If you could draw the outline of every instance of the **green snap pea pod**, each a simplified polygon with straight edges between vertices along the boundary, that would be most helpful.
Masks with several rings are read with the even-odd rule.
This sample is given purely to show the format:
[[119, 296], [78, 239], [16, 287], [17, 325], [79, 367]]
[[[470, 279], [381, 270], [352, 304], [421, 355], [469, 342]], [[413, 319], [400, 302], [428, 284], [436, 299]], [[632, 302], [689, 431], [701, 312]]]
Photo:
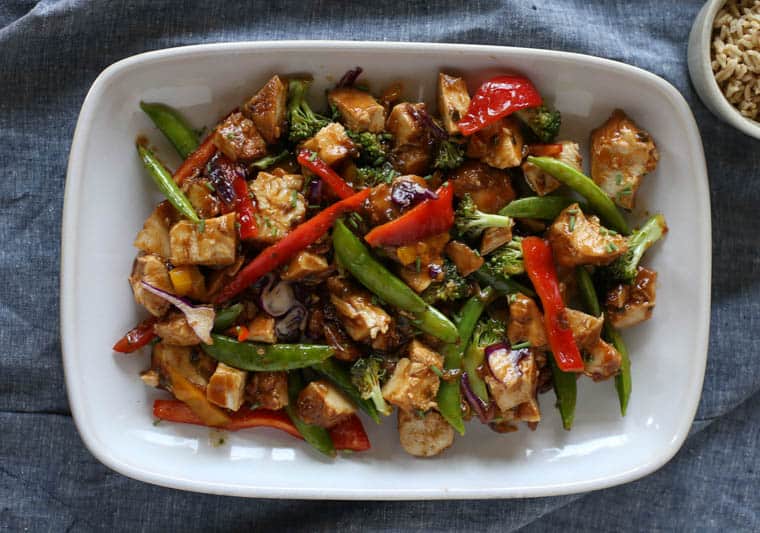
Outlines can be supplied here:
[[229, 337], [217, 334], [212, 334], [213, 344], [206, 344], [202, 345], [203, 350], [210, 356], [228, 365], [239, 369], [253, 371], [277, 371], [303, 368], [315, 365], [332, 356], [334, 352], [330, 346], [301, 344], [255, 344], [247, 342], [240, 342]]
[[[446, 345], [442, 351], [444, 358], [444, 367], [448, 370], [461, 370], [463, 353], [478, 320], [483, 311], [495, 294], [492, 288], [487, 288], [478, 294], [471, 297], [463, 306], [460, 313], [461, 318], [458, 323], [459, 343]], [[465, 430], [461, 407], [462, 401], [460, 385], [460, 376], [455, 379], [447, 380], [441, 380], [437, 397], [438, 408], [440, 413], [456, 431], [464, 436]]]
[[333, 246], [339, 262], [363, 285], [371, 292], [387, 303], [409, 313], [414, 317], [413, 324], [421, 330], [434, 336], [447, 343], [456, 343], [459, 339], [456, 326], [442, 313], [422, 300], [415, 292], [380, 263], [372, 257], [366, 246], [340, 220], [335, 223], [333, 233]]
[[195, 211], [192, 205], [185, 195], [174, 181], [171, 175], [151, 151], [138, 143], [137, 150], [145, 167], [149, 172], [155, 184], [173, 206], [183, 215], [199, 225], [202, 221]]
[[[528, 218], [553, 221], [564, 209], [577, 202], [577, 200], [571, 198], [560, 196], [536, 196], [517, 199], [511, 202], [505, 207], [499, 211], [499, 215], [508, 216], [514, 218]], [[581, 204], [582, 209], [588, 206]]]
[[198, 136], [197, 132], [193, 130], [179, 113], [174, 109], [162, 103], [151, 103], [141, 102], [140, 107], [172, 144], [183, 159], [197, 149], [198, 145]]
[[237, 303], [217, 312], [214, 321], [214, 325], [213, 327], [214, 331], [221, 331], [225, 330], [234, 324], [235, 321], [242, 312], [244, 307], [242, 303]]
[[478, 367], [483, 364], [485, 357], [485, 351], [481, 349], [471, 342], [464, 353], [462, 365], [467, 374], [469, 386], [473, 393], [479, 397], [481, 401], [487, 404], [489, 400], [487, 387], [485, 382], [478, 373]]
[[313, 366], [313, 369], [326, 377], [341, 389], [355, 404], [372, 418], [378, 425], [381, 421], [381, 418], [375, 406], [370, 400], [366, 400], [362, 398], [360, 393], [351, 381], [349, 370], [334, 359], [330, 358], [318, 364]]
[[557, 400], [557, 406], [559, 410], [564, 430], [570, 430], [574, 420], [575, 409], [577, 396], [577, 374], [572, 372], [563, 372], [557, 365], [553, 356], [547, 357], [551, 365], [552, 373], [553, 386]]
[[576, 169], [552, 157], [535, 157], [529, 156], [527, 160], [549, 174], [559, 181], [568, 186], [584, 197], [589, 203], [592, 209], [597, 213], [604, 223], [620, 233], [626, 235], [630, 233], [629, 227], [622, 214], [610, 198], [593, 180]]
[[521, 293], [527, 296], [534, 297], [536, 296], [535, 292], [530, 288], [508, 277], [496, 277], [489, 273], [485, 268], [482, 267], [473, 274], [478, 281], [485, 285], [492, 287], [500, 293], [508, 295], [510, 294]]
[[[621, 368], [615, 379], [615, 385], [619, 401], [622, 416], [625, 416], [632, 389], [631, 366], [629, 353], [620, 333], [605, 319], [604, 326], [604, 336], [621, 355]], [[586, 269], [579, 266], [576, 270], [576, 277], [580, 293], [588, 311], [595, 316], [601, 316], [601, 307], [590, 275]]]
[[336, 453], [330, 434], [325, 428], [305, 423], [298, 415], [295, 408], [298, 396], [303, 387], [303, 380], [299, 371], [288, 372], [288, 392], [289, 400], [288, 404], [285, 408], [286, 412], [295, 426], [307, 442], [317, 450], [327, 456], [334, 457]]

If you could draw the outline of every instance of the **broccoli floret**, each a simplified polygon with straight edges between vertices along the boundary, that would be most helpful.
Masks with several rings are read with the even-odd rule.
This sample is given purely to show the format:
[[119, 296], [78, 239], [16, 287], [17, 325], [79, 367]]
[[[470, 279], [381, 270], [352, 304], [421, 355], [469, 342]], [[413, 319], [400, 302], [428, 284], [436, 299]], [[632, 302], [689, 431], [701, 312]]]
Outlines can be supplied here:
[[369, 166], [374, 167], [383, 165], [386, 161], [387, 151], [384, 141], [384, 134], [377, 134], [369, 132], [364, 132], [358, 133], [347, 130], [348, 135], [360, 151], [360, 157], [359, 161], [361, 166]]
[[486, 229], [490, 227], [511, 227], [513, 222], [510, 217], [494, 214], [485, 213], [479, 210], [469, 194], [466, 194], [459, 204], [456, 211], [454, 224], [456, 233], [461, 237], [470, 238], [476, 238]]
[[629, 247], [626, 253], [601, 270], [601, 275], [603, 279], [609, 282], [621, 281], [628, 284], [633, 283], [636, 277], [639, 263], [643, 255], [649, 247], [661, 238], [667, 231], [667, 226], [664, 217], [660, 214], [652, 216], [640, 229], [633, 232], [628, 238]]
[[396, 176], [400, 175], [392, 166], [388, 161], [383, 164], [376, 167], [369, 166], [357, 168], [357, 180], [362, 186], [371, 187], [384, 183], [389, 184]]
[[459, 167], [464, 161], [464, 145], [450, 139], [446, 139], [438, 143], [437, 151], [434, 163], [434, 168], [444, 170], [450, 170]]
[[384, 400], [381, 390], [381, 381], [385, 374], [382, 358], [372, 355], [371, 356], [358, 359], [351, 368], [350, 374], [352, 383], [359, 391], [363, 399], [372, 401], [375, 406], [380, 413], [387, 416], [391, 413], [392, 407]]
[[516, 236], [509, 242], [495, 250], [490, 256], [486, 264], [487, 268], [495, 275], [512, 276], [523, 274], [525, 270], [523, 261], [522, 238]]
[[322, 128], [330, 123], [329, 119], [314, 112], [310, 107], [306, 101], [306, 97], [311, 81], [294, 79], [289, 81], [288, 90], [288, 101], [289, 139], [292, 143], [297, 143], [313, 136]]
[[474, 329], [471, 343], [481, 349], [483, 349], [497, 343], [503, 342], [506, 334], [506, 329], [503, 322], [489, 317], [480, 319]]
[[558, 134], [561, 124], [561, 115], [559, 111], [550, 108], [544, 104], [538, 107], [524, 109], [516, 112], [515, 115], [519, 119], [532, 130], [539, 140], [545, 143], [549, 143], [553, 141]]
[[278, 154], [266, 156], [253, 162], [248, 166], [251, 168], [255, 168], [261, 170], [265, 170], [270, 167], [274, 165], [284, 159], [288, 157], [290, 151], [284, 150]]
[[439, 282], [433, 282], [428, 288], [424, 290], [421, 296], [424, 301], [431, 304], [439, 301], [448, 302], [458, 300], [469, 296], [470, 290], [470, 286], [466, 279], [459, 274], [454, 263], [445, 258], [442, 268], [443, 276], [443, 280]]

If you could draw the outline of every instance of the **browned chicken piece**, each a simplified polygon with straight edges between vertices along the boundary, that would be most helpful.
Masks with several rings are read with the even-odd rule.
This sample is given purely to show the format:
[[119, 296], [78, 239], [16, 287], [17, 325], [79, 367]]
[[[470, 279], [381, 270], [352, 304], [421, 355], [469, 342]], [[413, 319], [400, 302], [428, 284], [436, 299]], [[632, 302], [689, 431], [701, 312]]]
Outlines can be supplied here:
[[287, 86], [276, 74], [243, 106], [242, 111], [245, 116], [253, 121], [257, 129], [267, 144], [272, 144], [276, 142], [284, 130], [287, 111]]
[[273, 410], [278, 410], [288, 405], [287, 372], [283, 371], [276, 371], [272, 372], [253, 372], [246, 388], [246, 395], [249, 401], [257, 407]]
[[168, 201], [164, 201], [157, 205], [153, 212], [146, 220], [141, 230], [138, 234], [134, 242], [134, 246], [147, 254], [156, 254], [164, 258], [169, 258], [171, 251], [170, 245], [169, 230], [176, 217], [176, 213], [174, 209]]
[[493, 168], [481, 162], [467, 159], [462, 165], [453, 171], [450, 175], [454, 188], [455, 196], [460, 199], [469, 193], [479, 210], [488, 213], [496, 213], [517, 197], [511, 185], [509, 175], [504, 171]]
[[382, 393], [385, 400], [401, 409], [408, 410], [418, 409], [424, 411], [436, 407], [435, 399], [440, 385], [440, 380], [431, 367], [443, 368], [443, 357], [439, 354], [421, 342], [415, 339], [410, 344], [408, 350], [408, 356], [399, 360], [392, 375], [382, 388]]
[[328, 92], [328, 102], [337, 109], [341, 116], [342, 120], [351, 131], [358, 132], [368, 131], [374, 133], [382, 132], [385, 125], [385, 110], [381, 104], [377, 102], [370, 93], [351, 87], [341, 87]]
[[509, 319], [507, 327], [507, 335], [511, 344], [516, 344], [521, 342], [528, 341], [532, 347], [537, 348], [546, 347], [547, 341], [544, 322], [544, 318], [534, 300], [520, 293], [516, 293], [510, 300], [509, 307]]
[[484, 258], [465, 244], [458, 241], [450, 241], [446, 246], [445, 250], [447, 255], [452, 261], [456, 267], [460, 275], [464, 277], [468, 276], [479, 269], [484, 264]]
[[191, 347], [170, 345], [164, 342], [159, 342], [153, 348], [151, 360], [151, 368], [159, 372], [161, 379], [161, 383], [168, 383], [169, 369], [173, 369], [195, 385], [204, 389], [216, 368], [217, 362], [203, 352]]
[[[515, 410], [515, 421], [521, 421], [529, 424], [534, 424], [541, 421], [540, 408], [538, 402], [537, 396], [526, 401], [520, 404]], [[531, 429], [535, 429], [535, 427], [531, 425]]]
[[656, 287], [657, 273], [644, 267], [638, 267], [637, 275], [633, 284], [619, 284], [611, 289], [606, 296], [605, 306], [608, 318], [613, 326], [620, 329], [630, 327], [647, 320], [651, 317], [656, 303]]
[[485, 229], [481, 238], [480, 253], [482, 255], [486, 255], [512, 240], [512, 226], [508, 227], [494, 227]]
[[430, 457], [440, 454], [452, 445], [454, 440], [454, 429], [437, 411], [429, 411], [423, 415], [419, 416], [415, 413], [398, 410], [398, 430], [400, 443], [403, 449], [411, 455], [418, 457]]
[[167, 266], [161, 258], [155, 255], [143, 255], [136, 258], [133, 265], [133, 269], [129, 281], [132, 288], [135, 301], [146, 308], [153, 315], [160, 318], [169, 308], [170, 304], [164, 299], [145, 290], [141, 282], [145, 282], [157, 288], [168, 292], [172, 292], [173, 288], [168, 272]]
[[288, 264], [281, 274], [281, 279], [288, 281], [301, 281], [305, 279], [318, 279], [320, 275], [324, 274], [331, 269], [327, 261], [323, 256], [304, 250], [296, 255]]
[[335, 307], [331, 303], [326, 303], [320, 308], [315, 309], [311, 315], [309, 325], [309, 330], [312, 337], [317, 337], [324, 336], [327, 343], [335, 352], [334, 358], [344, 361], [354, 361], [360, 357], [364, 353], [346, 332], [337, 314]]
[[576, 203], [564, 209], [547, 231], [547, 235], [553, 250], [555, 260], [560, 266], [571, 267], [582, 265], [606, 265], [626, 252], [628, 248], [627, 240], [622, 236], [601, 226], [598, 218], [594, 216], [586, 217]]
[[317, 153], [318, 157], [328, 164], [332, 166], [342, 161], [356, 151], [355, 145], [348, 136], [345, 129], [342, 124], [334, 122], [322, 128], [311, 138], [303, 143], [303, 147]]
[[395, 254], [389, 254], [400, 263], [405, 266], [414, 265], [419, 261], [421, 268], [427, 268], [429, 264], [439, 263], [450, 237], [448, 232], [444, 232], [414, 243], [396, 248]]
[[397, 327], [396, 321], [391, 317], [391, 323], [386, 333], [379, 334], [372, 342], [370, 346], [374, 349], [384, 352], [388, 352], [397, 348], [401, 341], [401, 336]]
[[495, 168], [500, 169], [510, 168], [518, 166], [522, 163], [524, 143], [520, 124], [514, 119], [508, 117], [500, 120], [482, 129], [470, 136], [466, 155], [472, 158], [479, 159], [483, 162]]
[[489, 357], [489, 367], [491, 374], [483, 377], [500, 411], [505, 412], [527, 402], [536, 401], [538, 373], [535, 357], [531, 349], [508, 351], [501, 356], [496, 352]]
[[372, 188], [369, 196], [365, 201], [363, 205], [363, 211], [372, 226], [380, 225], [395, 219], [402, 213], [401, 208], [392, 201], [392, 187], [388, 184], [381, 184]]
[[432, 160], [432, 146], [426, 125], [419, 118], [421, 113], [426, 113], [426, 107], [424, 103], [413, 103], [403, 102], [393, 107], [387, 122], [387, 129], [393, 136], [393, 145], [392, 160], [395, 167], [403, 174], [425, 175]]
[[190, 326], [184, 314], [177, 312], [172, 312], [163, 318], [154, 325], [154, 333], [166, 343], [171, 345], [186, 346], [200, 345], [201, 341]]
[[298, 416], [306, 423], [326, 428], [330, 428], [356, 412], [355, 408], [342, 392], [329, 382], [325, 380], [317, 380], [309, 383], [299, 394], [296, 406]]
[[203, 231], [199, 230], [198, 225], [188, 220], [179, 221], [170, 229], [171, 261], [175, 266], [184, 265], [226, 266], [234, 263], [236, 258], [238, 235], [235, 225], [237, 215], [233, 212], [222, 216], [205, 220]]
[[446, 130], [450, 135], [455, 135], [460, 133], [457, 122], [466, 114], [470, 104], [470, 98], [465, 81], [461, 78], [447, 75], [443, 73], [439, 73], [438, 82], [438, 90], [437, 94], [439, 113]]
[[418, 294], [421, 293], [431, 285], [434, 281], [430, 274], [430, 270], [429, 267], [423, 268], [421, 267], [419, 272], [417, 272], [416, 268], [414, 265], [400, 268], [398, 272], [403, 281]]
[[608, 120], [591, 134], [591, 177], [613, 200], [616, 204], [626, 209], [632, 209], [635, 204], [635, 197], [644, 175], [655, 170], [659, 157], [655, 144], [648, 132], [639, 127], [620, 109], [614, 111]]
[[[552, 192], [560, 187], [561, 183], [549, 174], [543, 171], [533, 164], [527, 161], [522, 164], [522, 168], [525, 179], [531, 189], [541, 197]], [[558, 155], [553, 157], [565, 163], [583, 173], [582, 162], [582, 158], [579, 144], [571, 141], [560, 141], [556, 144], [562, 145], [562, 151]]]
[[600, 337], [604, 319], [603, 317], [596, 317], [570, 308], [566, 308], [565, 313], [565, 317], [569, 326], [572, 331], [574, 338], [580, 350], [588, 349], [596, 344]]
[[213, 135], [213, 141], [216, 147], [233, 162], [240, 160], [250, 160], [260, 158], [266, 155], [266, 143], [251, 119], [246, 118], [240, 113], [233, 113], [218, 126]]
[[194, 178], [183, 182], [182, 188], [186, 196], [194, 208], [199, 217], [204, 219], [213, 218], [219, 215], [221, 211], [221, 205], [217, 196], [210, 191], [209, 184], [209, 180], [204, 178]]
[[303, 176], [296, 174], [288, 174], [278, 175], [261, 171], [256, 179], [248, 184], [255, 197], [257, 204], [257, 222], [258, 234], [255, 240], [262, 244], [271, 244], [280, 240], [294, 227], [304, 220], [306, 212], [306, 201], [301, 192], [303, 185]]
[[210, 379], [206, 391], [206, 397], [212, 403], [219, 406], [236, 412], [241, 406], [243, 402], [247, 376], [247, 371], [237, 369], [220, 362]]
[[332, 277], [327, 280], [327, 286], [330, 293], [330, 301], [334, 306], [343, 325], [352, 339], [361, 342], [370, 342], [382, 334], [387, 333], [391, 325], [391, 318], [383, 309], [372, 303], [372, 296], [367, 292], [354, 286], [344, 279], [337, 277]]
[[243, 255], [239, 255], [233, 264], [224, 268], [213, 270], [206, 275], [206, 297], [207, 301], [213, 301], [218, 292], [232, 279], [242, 267], [245, 261], [245, 257]]
[[428, 367], [436, 366], [440, 369], [443, 368], [443, 357], [437, 352], [430, 348], [422, 342], [414, 338], [409, 344], [407, 348], [407, 357], [414, 363], [422, 364]]
[[615, 375], [619, 372], [622, 362], [622, 358], [619, 352], [611, 345], [600, 339], [597, 343], [590, 347], [587, 351], [588, 356], [584, 359], [584, 374], [596, 381], [601, 381], [609, 378]]
[[248, 339], [255, 342], [259, 342], [273, 344], [277, 342], [276, 327], [276, 321], [274, 317], [272, 317], [265, 313], [260, 313], [248, 324], [249, 335]]

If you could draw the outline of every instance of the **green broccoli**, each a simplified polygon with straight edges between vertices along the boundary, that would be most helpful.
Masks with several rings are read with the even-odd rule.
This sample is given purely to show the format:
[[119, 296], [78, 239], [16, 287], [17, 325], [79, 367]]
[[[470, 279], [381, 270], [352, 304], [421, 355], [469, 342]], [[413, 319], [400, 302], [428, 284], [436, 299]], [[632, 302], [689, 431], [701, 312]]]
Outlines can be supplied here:
[[384, 378], [385, 372], [382, 359], [378, 356], [370, 355], [369, 357], [361, 358], [356, 361], [351, 368], [350, 372], [353, 385], [358, 389], [362, 398], [366, 400], [371, 400], [379, 413], [386, 416], [392, 413], [392, 408], [385, 400], [382, 395], [381, 388], [381, 380]]
[[660, 214], [652, 216], [640, 229], [633, 232], [628, 238], [629, 247], [626, 253], [619, 257], [609, 265], [601, 269], [600, 275], [607, 282], [621, 281], [630, 284], [635, 280], [639, 263], [643, 255], [649, 247], [661, 238], [667, 231], [667, 226], [664, 217]]
[[462, 363], [464, 369], [467, 373], [470, 388], [486, 405], [489, 401], [489, 397], [487, 387], [480, 375], [477, 369], [485, 362], [485, 350], [487, 347], [504, 341], [506, 332], [504, 323], [492, 318], [481, 318], [475, 326], [471, 340], [464, 354]]
[[294, 143], [297, 143], [311, 137], [315, 134], [322, 128], [330, 123], [329, 119], [316, 113], [311, 109], [306, 100], [306, 96], [311, 82], [310, 80], [302, 80], [294, 79], [289, 81], [288, 90], [288, 102], [289, 140]]
[[470, 295], [470, 286], [466, 279], [459, 274], [454, 263], [445, 258], [442, 268], [443, 274], [443, 280], [439, 282], [433, 282], [428, 288], [424, 290], [421, 296], [424, 301], [431, 304], [441, 301], [444, 302], [449, 302], [461, 299]]
[[265, 170], [270, 167], [274, 165], [284, 159], [288, 157], [290, 152], [286, 149], [278, 154], [266, 156], [253, 162], [249, 165], [249, 169], [256, 168], [260, 170]]
[[459, 167], [464, 161], [464, 145], [449, 138], [438, 143], [437, 151], [434, 163], [434, 168], [444, 170], [450, 170]]
[[490, 227], [511, 227], [513, 222], [510, 217], [494, 214], [485, 213], [479, 210], [469, 194], [467, 194], [460, 201], [456, 211], [454, 224], [456, 233], [460, 236], [466, 238], [476, 238], [486, 229]]
[[359, 150], [360, 154], [359, 162], [361, 166], [368, 166], [375, 167], [383, 165], [386, 161], [387, 151], [384, 141], [384, 134], [377, 134], [369, 132], [364, 132], [358, 133], [347, 130], [347, 133]]
[[494, 275], [509, 276], [513, 276], [523, 274], [525, 270], [523, 261], [522, 238], [515, 236], [511, 241], [493, 251], [485, 265]]
[[487, 347], [497, 343], [503, 342], [506, 334], [506, 330], [504, 322], [488, 317], [486, 318], [481, 318], [476, 325], [472, 336], [471, 345], [476, 346], [484, 351]]
[[388, 161], [383, 164], [376, 167], [371, 166], [357, 167], [357, 181], [363, 186], [368, 187], [372, 187], [383, 183], [390, 184], [395, 177], [400, 175]]
[[541, 142], [548, 143], [552, 142], [558, 134], [561, 124], [561, 115], [559, 111], [550, 108], [544, 104], [538, 107], [520, 110], [515, 113], [515, 116], [531, 129]]

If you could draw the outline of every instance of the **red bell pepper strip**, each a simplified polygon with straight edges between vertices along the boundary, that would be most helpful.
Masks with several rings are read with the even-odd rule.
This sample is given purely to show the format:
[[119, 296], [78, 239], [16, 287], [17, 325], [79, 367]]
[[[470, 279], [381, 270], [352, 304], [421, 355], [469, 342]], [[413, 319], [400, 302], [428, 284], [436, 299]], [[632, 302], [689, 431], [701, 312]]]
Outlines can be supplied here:
[[312, 218], [298, 226], [279, 241], [265, 249], [255, 258], [242, 269], [238, 273], [232, 281], [224, 287], [216, 298], [215, 303], [223, 303], [241, 292], [269, 272], [284, 264], [306, 247], [315, 242], [326, 233], [335, 221], [344, 213], [358, 209], [369, 195], [372, 190], [366, 189], [328, 207]]
[[376, 227], [365, 236], [365, 240], [373, 247], [390, 245], [399, 246], [412, 243], [449, 230], [454, 223], [453, 194], [453, 186], [445, 184], [436, 191], [437, 198], [424, 200], [414, 207], [396, 219]]
[[563, 145], [558, 143], [554, 144], [535, 144], [527, 146], [529, 154], [538, 157], [557, 157], [562, 153], [563, 149]]
[[[252, 409], [244, 407], [229, 416], [230, 420], [222, 429], [234, 431], [256, 427], [268, 427], [281, 430], [299, 439], [303, 438], [286, 413], [282, 410], [274, 411], [260, 408]], [[357, 415], [352, 415], [329, 430], [335, 449], [341, 450], [364, 451], [370, 449], [370, 443], [368, 437], [360, 420]], [[178, 423], [183, 423], [206, 426], [196, 414], [184, 403], [178, 400], [154, 400], [153, 415], [158, 419]]]
[[258, 230], [255, 217], [256, 209], [249, 194], [249, 190], [246, 180], [241, 176], [237, 176], [233, 181], [232, 186], [236, 196], [234, 203], [237, 214], [237, 220], [239, 224], [239, 235], [241, 239], [247, 239], [256, 237]]
[[149, 317], [133, 328], [114, 344], [113, 350], [122, 353], [131, 353], [148, 344], [155, 336], [153, 327], [157, 319], [154, 317]]
[[542, 102], [542, 98], [530, 80], [526, 78], [517, 76], [498, 76], [482, 84], [473, 97], [467, 112], [457, 124], [462, 134], [468, 136], [496, 121], [521, 109], [540, 106]]
[[196, 150], [189, 155], [175, 172], [173, 176], [175, 182], [180, 185], [188, 178], [207, 164], [217, 149], [213, 141], [213, 131], [202, 143]]
[[317, 154], [307, 149], [301, 149], [298, 154], [297, 160], [299, 164], [306, 168], [318, 176], [334, 191], [336, 195], [342, 199], [345, 199], [356, 193], [326, 162], [318, 158]]
[[584, 368], [584, 363], [567, 320], [565, 306], [559, 288], [559, 284], [554, 264], [552, 251], [550, 245], [542, 239], [537, 237], [525, 237], [522, 242], [525, 270], [533, 284], [543, 306], [545, 327], [551, 350], [559, 368], [565, 372], [582, 372]]

